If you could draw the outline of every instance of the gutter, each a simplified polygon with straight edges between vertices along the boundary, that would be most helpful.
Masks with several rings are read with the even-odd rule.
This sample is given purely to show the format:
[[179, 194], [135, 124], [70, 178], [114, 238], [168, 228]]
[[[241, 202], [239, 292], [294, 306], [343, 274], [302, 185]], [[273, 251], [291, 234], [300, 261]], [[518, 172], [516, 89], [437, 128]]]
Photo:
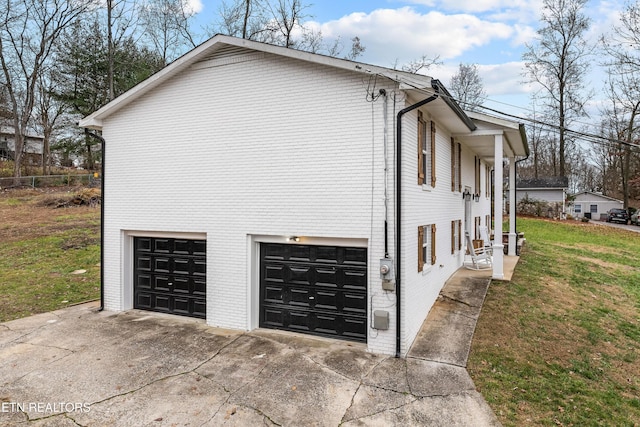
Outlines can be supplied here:
[[432, 86], [436, 93], [441, 95], [441, 97], [450, 109], [451, 108], [458, 117], [467, 127], [471, 132], [477, 129], [476, 124], [472, 121], [458, 104], [454, 101], [452, 96], [439, 80], [435, 79], [432, 82]]
[[409, 112], [435, 100], [439, 97], [439, 92], [442, 87], [435, 79], [432, 83], [435, 93], [429, 97], [412, 105], [403, 109], [397, 113], [396, 148], [396, 211], [395, 220], [396, 224], [395, 249], [395, 261], [396, 267], [395, 271], [396, 293], [396, 351], [395, 358], [401, 358], [401, 267], [401, 244], [402, 240], [401, 227], [401, 216], [402, 207], [401, 200], [402, 191], [401, 173], [402, 169], [401, 164], [402, 119], [403, 115]]
[[102, 155], [101, 168], [101, 199], [100, 203], [101, 213], [100, 247], [100, 307], [98, 311], [104, 311], [104, 233], [104, 208], [105, 168], [105, 139], [100, 135], [90, 132], [88, 128], [84, 128], [85, 132], [85, 135], [96, 139], [100, 142]]

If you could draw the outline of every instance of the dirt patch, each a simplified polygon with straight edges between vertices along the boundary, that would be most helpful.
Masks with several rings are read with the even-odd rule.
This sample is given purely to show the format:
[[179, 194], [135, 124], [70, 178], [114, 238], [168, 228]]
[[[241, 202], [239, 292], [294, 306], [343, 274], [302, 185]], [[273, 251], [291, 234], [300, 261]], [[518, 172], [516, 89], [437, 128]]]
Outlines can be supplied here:
[[99, 206], [79, 205], [73, 205], [67, 208], [56, 208], [47, 202], [51, 200], [73, 200], [79, 193], [81, 189], [63, 190], [32, 190], [17, 189], [0, 191], [0, 242], [13, 242], [29, 238], [53, 235], [90, 223], [94, 223], [99, 227], [100, 215]]

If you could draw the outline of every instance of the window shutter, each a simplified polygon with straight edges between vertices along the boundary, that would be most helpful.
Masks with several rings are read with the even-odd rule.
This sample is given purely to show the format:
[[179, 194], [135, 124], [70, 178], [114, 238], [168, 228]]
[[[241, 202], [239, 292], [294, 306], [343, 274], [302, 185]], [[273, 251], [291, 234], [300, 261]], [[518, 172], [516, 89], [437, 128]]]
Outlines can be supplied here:
[[451, 221], [451, 254], [453, 254], [455, 253], [456, 245], [455, 233], [456, 227], [456, 221]]
[[424, 231], [424, 227], [420, 226], [418, 228], [418, 272], [422, 272], [424, 267], [425, 262], [423, 258], [423, 253]]
[[431, 228], [431, 265], [435, 265], [436, 261], [436, 225], [432, 223]]
[[462, 220], [458, 220], [458, 243], [457, 241], [458, 246], [458, 250], [461, 250], [462, 246], [462, 240], [461, 236], [462, 228]]
[[474, 156], [475, 182], [475, 189], [474, 193], [476, 194], [480, 194], [480, 159], [478, 156]]
[[451, 190], [452, 192], [456, 190], [456, 170], [455, 165], [456, 161], [455, 144], [453, 137], [450, 141], [451, 145]]
[[457, 145], [458, 153], [457, 151], [458, 162], [458, 166], [457, 170], [458, 174], [457, 178], [458, 184], [458, 191], [462, 193], [462, 188], [461, 190], [462, 185], [461, 172], [462, 167], [461, 160], [461, 145], [459, 142]]
[[423, 119], [422, 112], [418, 112], [418, 176], [418, 185], [423, 185], [425, 182], [424, 152], [426, 140], [425, 129], [426, 124]]
[[431, 186], [435, 188], [436, 182], [436, 128], [435, 124], [432, 120], [430, 123], [430, 141], [431, 147], [430, 154], [431, 160], [430, 158], [431, 164]]

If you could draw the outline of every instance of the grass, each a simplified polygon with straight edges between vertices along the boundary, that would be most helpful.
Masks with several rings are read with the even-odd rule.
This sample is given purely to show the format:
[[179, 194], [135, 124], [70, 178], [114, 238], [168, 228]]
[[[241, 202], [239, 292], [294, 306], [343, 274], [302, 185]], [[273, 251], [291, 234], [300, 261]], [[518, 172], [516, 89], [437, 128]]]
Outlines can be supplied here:
[[35, 314], [54, 310], [78, 303], [99, 298], [100, 280], [100, 248], [99, 244], [100, 208], [79, 207], [56, 209], [46, 205], [46, 201], [52, 198], [70, 197], [74, 192], [62, 192], [50, 193], [32, 190], [22, 190], [0, 193], [0, 321], [6, 321]]
[[512, 281], [492, 283], [479, 320], [468, 365], [469, 370], [477, 387], [505, 426], [540, 425], [585, 426], [639, 426], [640, 420], [640, 234], [590, 223], [563, 222], [518, 218], [518, 231], [524, 231], [527, 241]]

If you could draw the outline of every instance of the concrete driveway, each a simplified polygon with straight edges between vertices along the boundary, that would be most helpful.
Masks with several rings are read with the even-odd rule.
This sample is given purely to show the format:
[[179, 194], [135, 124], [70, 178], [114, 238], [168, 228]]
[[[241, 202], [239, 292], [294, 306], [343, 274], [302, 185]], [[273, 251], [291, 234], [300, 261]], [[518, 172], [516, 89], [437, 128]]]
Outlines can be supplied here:
[[199, 321], [138, 311], [119, 313], [99, 312], [95, 302], [0, 324], [0, 426], [242, 426], [265, 425], [302, 426], [491, 426], [500, 424], [474, 385], [465, 368], [475, 325], [490, 279], [471, 276], [462, 269], [446, 286], [407, 358], [403, 359], [367, 353], [363, 345], [264, 330], [242, 333], [210, 327]]

